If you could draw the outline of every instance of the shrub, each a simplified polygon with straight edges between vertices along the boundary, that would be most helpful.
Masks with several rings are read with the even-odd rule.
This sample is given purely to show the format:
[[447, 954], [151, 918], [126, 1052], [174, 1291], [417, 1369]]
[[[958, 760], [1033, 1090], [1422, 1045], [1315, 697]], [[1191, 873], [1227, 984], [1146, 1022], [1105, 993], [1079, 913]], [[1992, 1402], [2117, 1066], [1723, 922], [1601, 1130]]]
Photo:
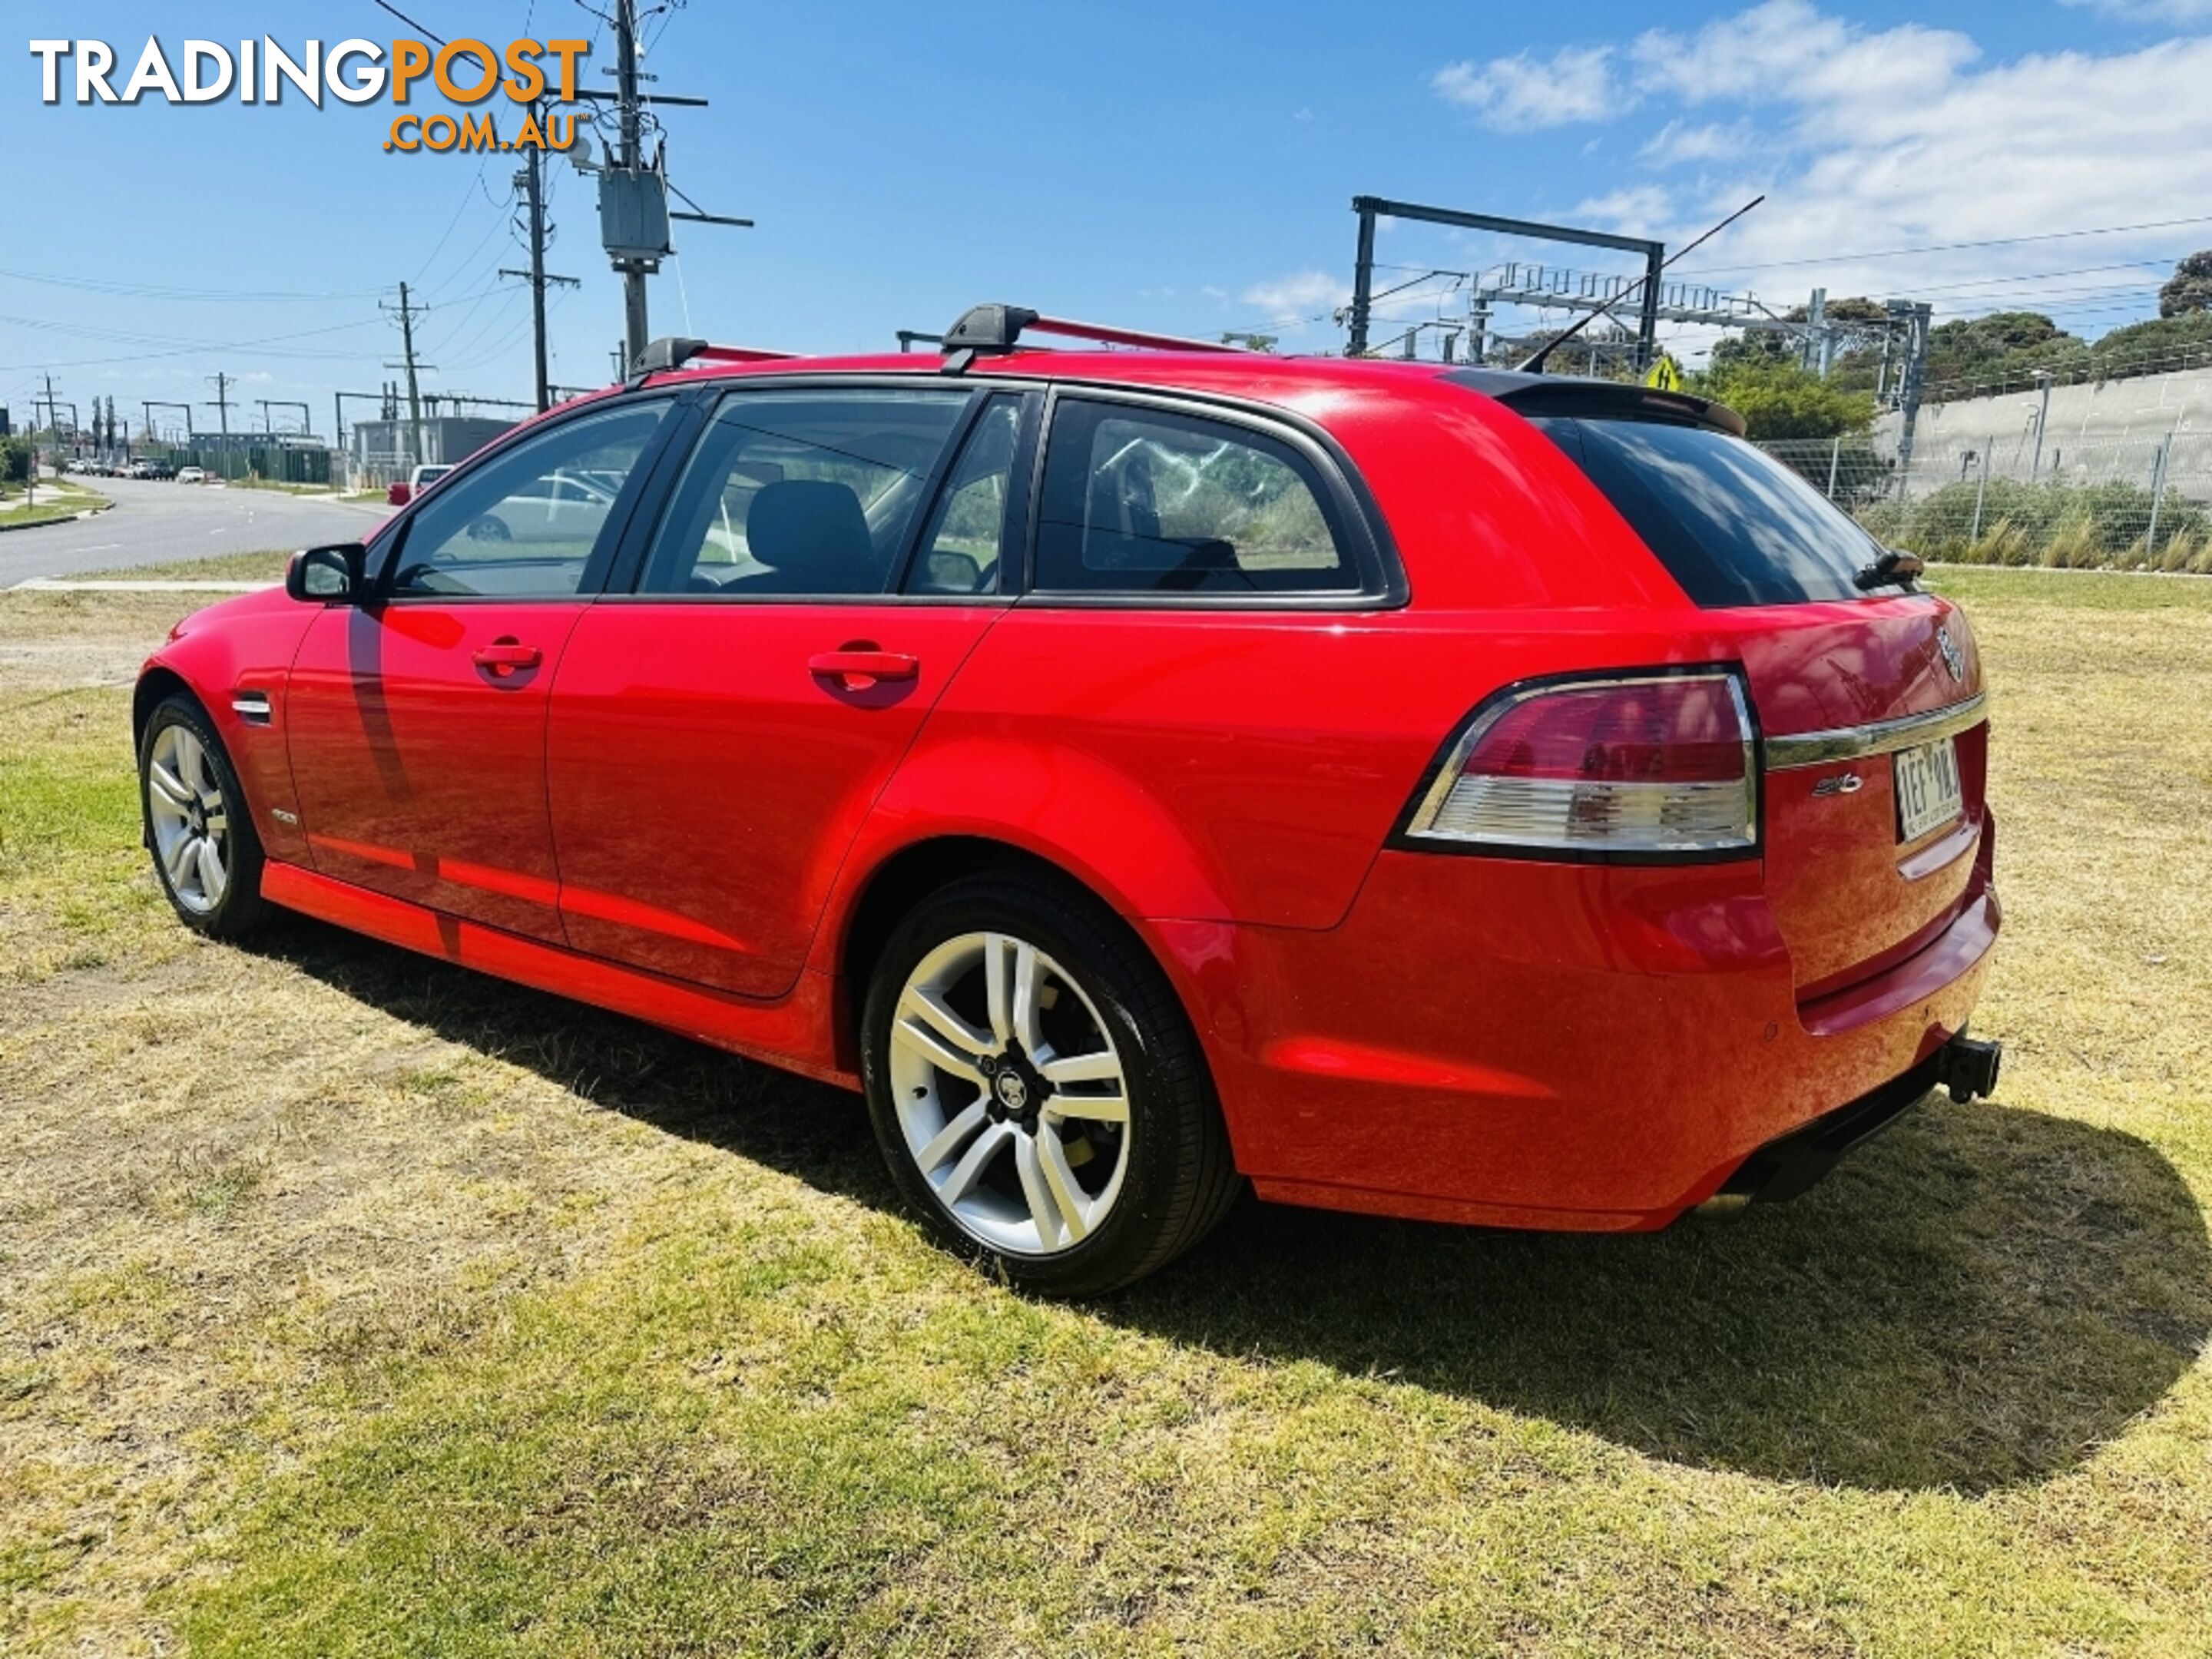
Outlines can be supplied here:
[[[2145, 561], [2152, 553], [2143, 546], [2150, 520], [2151, 491], [2124, 481], [2081, 486], [1992, 478], [1985, 488], [1971, 479], [1952, 483], [1906, 505], [1886, 502], [1860, 516], [1871, 532], [1932, 559], [1962, 560], [1972, 541], [1977, 494], [1981, 491], [1981, 521], [1985, 541], [2001, 522], [2024, 544], [2026, 561], [2075, 567]], [[2158, 530], [2160, 549], [2172, 537], [2186, 536], [2194, 544], [2212, 532], [2212, 519], [2200, 505], [2169, 489], [2160, 504]], [[1886, 511], [1888, 532], [1875, 529], [1875, 510]]]
[[1952, 562], [1980, 565], [2022, 566], [2033, 562], [2033, 550], [2025, 531], [2008, 520], [2000, 519], [1993, 524], [1985, 524], [1981, 539], [1960, 545], [1947, 556]]
[[2094, 568], [2106, 562], [2106, 551], [2091, 520], [2078, 517], [2067, 519], [2043, 544], [2039, 562], [2045, 567], [2065, 569]]

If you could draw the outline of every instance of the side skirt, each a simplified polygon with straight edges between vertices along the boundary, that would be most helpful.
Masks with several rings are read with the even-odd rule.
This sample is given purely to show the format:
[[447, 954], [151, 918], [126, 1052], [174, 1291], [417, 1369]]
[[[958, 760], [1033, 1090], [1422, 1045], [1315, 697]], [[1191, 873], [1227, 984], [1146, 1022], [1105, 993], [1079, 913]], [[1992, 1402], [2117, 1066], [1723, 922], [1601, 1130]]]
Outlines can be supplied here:
[[272, 860], [264, 866], [262, 892], [270, 902], [422, 954], [634, 1018], [700, 1042], [846, 1089], [858, 1091], [858, 1076], [837, 1064], [832, 1043], [838, 989], [834, 977], [809, 970], [789, 995], [778, 1002], [749, 1001], [442, 914]]

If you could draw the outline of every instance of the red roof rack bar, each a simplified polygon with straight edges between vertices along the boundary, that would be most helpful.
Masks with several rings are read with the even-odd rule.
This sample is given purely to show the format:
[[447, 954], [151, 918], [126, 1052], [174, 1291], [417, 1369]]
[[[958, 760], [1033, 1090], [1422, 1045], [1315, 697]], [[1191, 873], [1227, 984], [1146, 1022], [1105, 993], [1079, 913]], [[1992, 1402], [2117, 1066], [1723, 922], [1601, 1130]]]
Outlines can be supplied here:
[[1032, 331], [1113, 344], [1157, 349], [1217, 353], [1237, 353], [1241, 348], [1221, 343], [1038, 315], [1017, 332]]
[[639, 355], [633, 368], [633, 378], [677, 369], [695, 360], [742, 363], [787, 360], [801, 355], [773, 349], [714, 344], [703, 340], [678, 337], [662, 337], [651, 341]]
[[1099, 343], [1155, 349], [1237, 354], [1241, 349], [1229, 344], [1042, 315], [1025, 307], [1003, 304], [988, 304], [969, 308], [941, 338], [949, 372], [957, 372], [978, 353], [1001, 354], [1013, 351], [1024, 331], [1034, 331]]
[[751, 362], [790, 360], [801, 356], [799, 353], [774, 349], [742, 346], [709, 345], [690, 355], [690, 358], [732, 362]]

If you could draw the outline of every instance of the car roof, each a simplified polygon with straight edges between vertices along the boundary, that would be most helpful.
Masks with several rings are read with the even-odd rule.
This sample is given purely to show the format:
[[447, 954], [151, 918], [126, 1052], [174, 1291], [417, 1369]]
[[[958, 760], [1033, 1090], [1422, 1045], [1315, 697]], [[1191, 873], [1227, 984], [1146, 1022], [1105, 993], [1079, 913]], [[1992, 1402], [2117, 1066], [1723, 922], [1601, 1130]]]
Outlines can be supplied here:
[[1526, 415], [1566, 414], [1669, 420], [1743, 435], [1741, 416], [1717, 402], [1681, 392], [1663, 392], [1633, 383], [1402, 359], [1291, 356], [1239, 350], [1086, 349], [1018, 348], [1006, 353], [979, 356], [957, 369], [933, 351], [821, 356], [769, 356], [749, 362], [702, 357], [574, 399], [559, 408], [574, 410], [628, 391], [817, 376], [890, 376], [951, 386], [974, 379], [1047, 380], [1166, 391], [1271, 404], [1318, 416], [1341, 393], [1455, 398], [1471, 393]]
[[890, 374], [951, 382], [970, 377], [1058, 379], [1096, 383], [1179, 388], [1227, 394], [1267, 386], [1313, 388], [1432, 381], [1446, 370], [1445, 365], [1407, 361], [1280, 356], [1254, 352], [1188, 352], [1149, 349], [1092, 350], [1019, 349], [1003, 354], [977, 357], [962, 371], [949, 370], [946, 360], [933, 353], [900, 353], [787, 358], [744, 363], [701, 361], [647, 377], [651, 385], [675, 385], [722, 379], [777, 378], [799, 374]]
[[1686, 422], [1741, 436], [1745, 425], [1734, 410], [1710, 398], [1628, 382], [1408, 360], [1287, 356], [1239, 351], [1018, 349], [1001, 355], [979, 356], [957, 371], [936, 354], [903, 353], [830, 357], [791, 357], [744, 363], [702, 361], [646, 377], [644, 383], [657, 386], [810, 374], [891, 374], [956, 383], [967, 377], [1030, 378], [1181, 391], [1298, 405], [1333, 392], [1410, 392], [1443, 385], [1492, 399], [1523, 414], [1582, 414]]

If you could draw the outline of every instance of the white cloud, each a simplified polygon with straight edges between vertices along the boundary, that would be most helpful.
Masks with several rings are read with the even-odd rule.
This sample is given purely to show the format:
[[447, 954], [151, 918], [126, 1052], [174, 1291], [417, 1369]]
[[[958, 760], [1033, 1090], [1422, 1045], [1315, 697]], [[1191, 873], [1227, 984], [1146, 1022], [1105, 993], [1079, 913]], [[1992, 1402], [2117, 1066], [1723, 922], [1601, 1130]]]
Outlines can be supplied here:
[[2212, 21], [2212, 0], [2061, 0], [2069, 7], [2086, 8], [2131, 21], [2186, 25]]
[[1579, 203], [1569, 216], [1577, 222], [1597, 222], [1626, 235], [1659, 236], [1675, 219], [1675, 199], [1671, 191], [1658, 185], [1646, 185], [1622, 188]]
[[1613, 49], [1608, 46], [1562, 48], [1541, 61], [1525, 52], [1480, 65], [1467, 60], [1448, 64], [1431, 76], [1431, 88], [1448, 100], [1474, 111], [1486, 125], [1503, 130], [1525, 131], [1601, 119], [1622, 112], [1626, 99], [1613, 74]]
[[1735, 16], [1714, 20], [1690, 36], [1654, 29], [1638, 38], [1632, 53], [1642, 85], [1695, 104], [1721, 98], [1744, 102], [1800, 102], [1851, 95], [1867, 99], [1901, 100], [1940, 87], [1978, 55], [1978, 48], [1966, 34], [1910, 24], [1872, 33], [1819, 12], [1808, 0], [1769, 0]]
[[[1647, 110], [1660, 111], [1639, 156], [1657, 175], [1652, 185], [1616, 188], [1580, 204], [1571, 216], [1681, 245], [1761, 191], [1766, 204], [1686, 260], [1677, 275], [1795, 304], [1816, 283], [1834, 294], [1926, 295], [1942, 317], [2025, 304], [2089, 335], [2148, 313], [2167, 259], [2212, 241], [2212, 223], [2064, 240], [2019, 243], [2003, 240], [2179, 219], [2212, 206], [2212, 36], [2169, 39], [2136, 50], [2051, 52], [1993, 62], [1964, 33], [1913, 26], [1868, 30], [1795, 0], [1771, 0], [1692, 32], [1651, 31], [1615, 48], [1613, 70]], [[1871, 260], [1861, 253], [1963, 243], [1998, 244]], [[2087, 269], [2132, 259], [2137, 266], [2095, 274]]]
[[1638, 151], [1638, 159], [1662, 167], [1692, 162], [1739, 159], [1751, 152], [1755, 139], [1748, 121], [1692, 125], [1678, 119], [1670, 121]]
[[1244, 303], [1256, 308], [1270, 325], [1286, 326], [1335, 309], [1349, 301], [1351, 291], [1340, 276], [1316, 270], [1308, 270], [1246, 288], [1240, 296]]

